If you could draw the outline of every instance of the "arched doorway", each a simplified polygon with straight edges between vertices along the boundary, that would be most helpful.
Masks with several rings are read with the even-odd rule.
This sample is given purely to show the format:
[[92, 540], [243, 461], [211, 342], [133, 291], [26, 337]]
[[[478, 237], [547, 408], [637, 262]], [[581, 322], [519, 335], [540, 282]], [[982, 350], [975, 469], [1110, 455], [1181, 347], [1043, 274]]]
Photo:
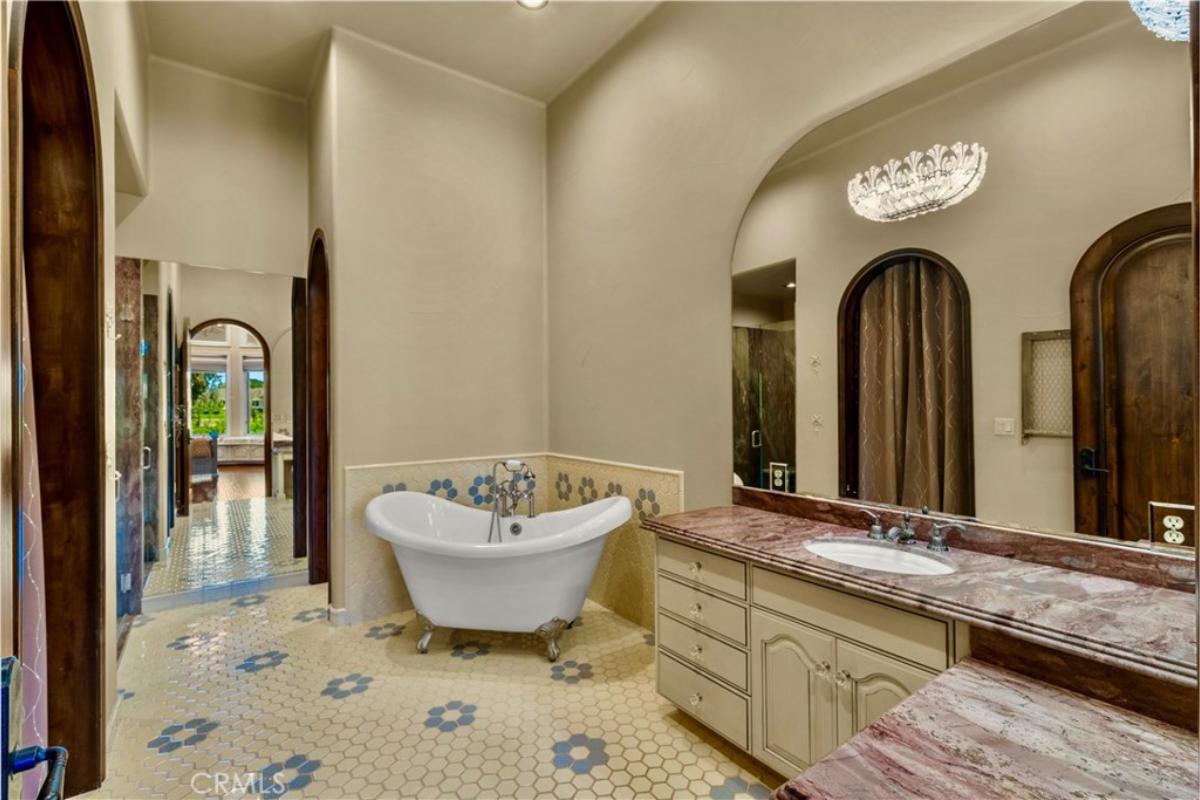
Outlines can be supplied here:
[[1190, 203], [1180, 203], [1143, 212], [1108, 230], [1087, 249], [1073, 273], [1070, 288], [1073, 377], [1075, 524], [1079, 532], [1135, 541], [1148, 539], [1193, 547], [1195, 543], [1195, 437], [1193, 420], [1196, 398], [1195, 371], [1178, 367], [1196, 362], [1195, 284]]
[[842, 496], [966, 515], [974, 514], [974, 473], [969, 293], [961, 274], [948, 260], [930, 251], [913, 248], [893, 251], [876, 258], [856, 274], [843, 294], [838, 313], [839, 379], [839, 481]]
[[[63, 2], [13, 3], [8, 65], [10, 157], [10, 282], [12, 301], [14, 463], [37, 468], [14, 471], [15, 529], [26, 539], [20, 579], [38, 573], [44, 580], [37, 593], [18, 583], [16, 622], [18, 656], [31, 664], [37, 663], [37, 648], [44, 648], [44, 674], [25, 674], [26, 687], [44, 684], [45, 741], [69, 748], [72, 760], [65, 791], [69, 796], [99, 786], [105, 772], [105, 562], [104, 372], [101, 156], [95, 92], [86, 37], [78, 4]], [[42, 554], [36, 563], [24, 563], [34, 541]]]
[[[240, 424], [237, 433], [255, 436], [261, 432], [264, 484], [263, 495], [270, 496], [272, 489], [273, 472], [272, 450], [271, 365], [269, 345], [264, 336], [252, 325], [232, 318], [211, 318], [192, 326], [189, 331], [189, 343], [196, 344], [198, 336], [207, 329], [224, 328], [233, 349], [236, 350], [238, 329], [247, 332], [255, 341], [262, 357], [251, 364], [240, 362], [236, 366], [237, 377], [226, 375], [226, 381], [239, 389], [234, 413]], [[254, 374], [260, 372], [262, 376], [261, 398], [261, 407], [254, 408]], [[189, 362], [186, 366], [189, 376], [193, 373], [192, 361], [198, 358], [198, 347], [188, 346]], [[193, 435], [193, 429], [189, 428], [187, 436]]]

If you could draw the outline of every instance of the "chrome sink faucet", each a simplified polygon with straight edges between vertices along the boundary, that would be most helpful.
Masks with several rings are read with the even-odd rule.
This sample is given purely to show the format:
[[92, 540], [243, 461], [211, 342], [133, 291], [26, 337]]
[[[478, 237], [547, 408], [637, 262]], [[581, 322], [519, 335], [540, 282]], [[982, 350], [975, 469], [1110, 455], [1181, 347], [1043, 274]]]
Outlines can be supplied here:
[[887, 531], [886, 538], [889, 541], [898, 544], [908, 544], [914, 542], [916, 538], [916, 534], [911, 522], [912, 518], [911, 512], [905, 511], [903, 515], [903, 527], [893, 526]]
[[[503, 461], [497, 461], [492, 467], [492, 483], [494, 494], [488, 541], [492, 542], [494, 537], [497, 542], [502, 541], [502, 528], [500, 520], [514, 515], [520, 503], [524, 501], [527, 505], [527, 517], [531, 519], [535, 517], [535, 493], [533, 482], [536, 476], [526, 463], [518, 459], [510, 459]], [[515, 535], [520, 534], [520, 525], [514, 523], [509, 530]], [[501, 480], [498, 476], [498, 471], [501, 467], [508, 473], [508, 478]], [[526, 481], [526, 488], [522, 489], [518, 486], [522, 480]]]
[[956, 522], [948, 522], [941, 524], [934, 524], [931, 534], [931, 539], [927, 547], [931, 551], [942, 553], [949, 552], [949, 547], [946, 542], [946, 536], [945, 531], [953, 528], [965, 534], [966, 528], [962, 523]]

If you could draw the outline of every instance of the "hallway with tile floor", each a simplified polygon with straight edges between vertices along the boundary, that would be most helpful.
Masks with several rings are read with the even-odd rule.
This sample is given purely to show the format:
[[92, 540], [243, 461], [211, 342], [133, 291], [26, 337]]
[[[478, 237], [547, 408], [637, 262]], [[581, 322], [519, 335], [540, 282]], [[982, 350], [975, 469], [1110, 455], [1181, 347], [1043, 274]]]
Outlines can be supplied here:
[[196, 798], [212, 792], [214, 775], [259, 776], [252, 789], [227, 796], [358, 798], [658, 797], [766, 798], [779, 779], [682, 715], [655, 693], [652, 634], [589, 601], [578, 625], [565, 634], [560, 662], [548, 664], [536, 636], [439, 630], [425, 656], [415, 652], [418, 630], [411, 611], [357, 625], [335, 628], [326, 623], [324, 585], [284, 589], [176, 609], [138, 619], [118, 671], [119, 701], [110, 742], [108, 781], [88, 798]]
[[293, 503], [289, 498], [256, 498], [194, 504], [186, 524], [178, 525], [167, 558], [154, 564], [146, 584], [144, 596], [149, 597], [191, 591], [235, 582], [259, 579], [307, 571], [307, 559], [292, 557]]

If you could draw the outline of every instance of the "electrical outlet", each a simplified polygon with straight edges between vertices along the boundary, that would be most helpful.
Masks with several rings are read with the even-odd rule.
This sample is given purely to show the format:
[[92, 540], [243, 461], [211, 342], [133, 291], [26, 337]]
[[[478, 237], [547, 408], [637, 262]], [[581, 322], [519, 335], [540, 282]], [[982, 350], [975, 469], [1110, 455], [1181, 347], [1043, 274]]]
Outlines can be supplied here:
[[1012, 418], [994, 418], [994, 435], [999, 436], [1015, 436], [1015, 420]]

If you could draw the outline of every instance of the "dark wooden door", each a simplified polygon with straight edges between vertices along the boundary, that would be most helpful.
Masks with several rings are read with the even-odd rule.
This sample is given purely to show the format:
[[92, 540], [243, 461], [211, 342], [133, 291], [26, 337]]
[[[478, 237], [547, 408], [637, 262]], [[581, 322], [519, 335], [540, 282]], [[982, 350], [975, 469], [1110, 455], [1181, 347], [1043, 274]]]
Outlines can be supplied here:
[[310, 584], [328, 582], [329, 576], [330, 470], [331, 395], [330, 390], [330, 349], [329, 267], [323, 234], [319, 230], [314, 237], [310, 253], [306, 286], [306, 342], [308, 391], [306, 414], [306, 451], [308, 558]]
[[293, 277], [291, 302], [292, 340], [293, 453], [293, 477], [292, 481], [293, 499], [293, 557], [305, 557], [308, 552], [306, 464], [307, 432], [307, 335], [307, 288], [305, 279]]
[[188, 516], [190, 512], [191, 483], [190, 422], [191, 401], [190, 354], [189, 348], [190, 330], [186, 317], [183, 326], [184, 333], [179, 348], [179, 356], [176, 369], [177, 375], [177, 419], [176, 423], [177, 455], [177, 467], [176, 472], [179, 477], [177, 485], [177, 502], [180, 516]]
[[1191, 233], [1189, 204], [1175, 204], [1138, 215], [1110, 230], [1087, 251], [1074, 273], [1071, 290], [1074, 375], [1076, 527], [1079, 531], [1128, 540], [1164, 541], [1161, 507], [1176, 507], [1175, 516], [1185, 518], [1182, 543], [1195, 544], [1192, 515], [1184, 506], [1194, 506], [1196, 374], [1195, 288], [1191, 262]]

